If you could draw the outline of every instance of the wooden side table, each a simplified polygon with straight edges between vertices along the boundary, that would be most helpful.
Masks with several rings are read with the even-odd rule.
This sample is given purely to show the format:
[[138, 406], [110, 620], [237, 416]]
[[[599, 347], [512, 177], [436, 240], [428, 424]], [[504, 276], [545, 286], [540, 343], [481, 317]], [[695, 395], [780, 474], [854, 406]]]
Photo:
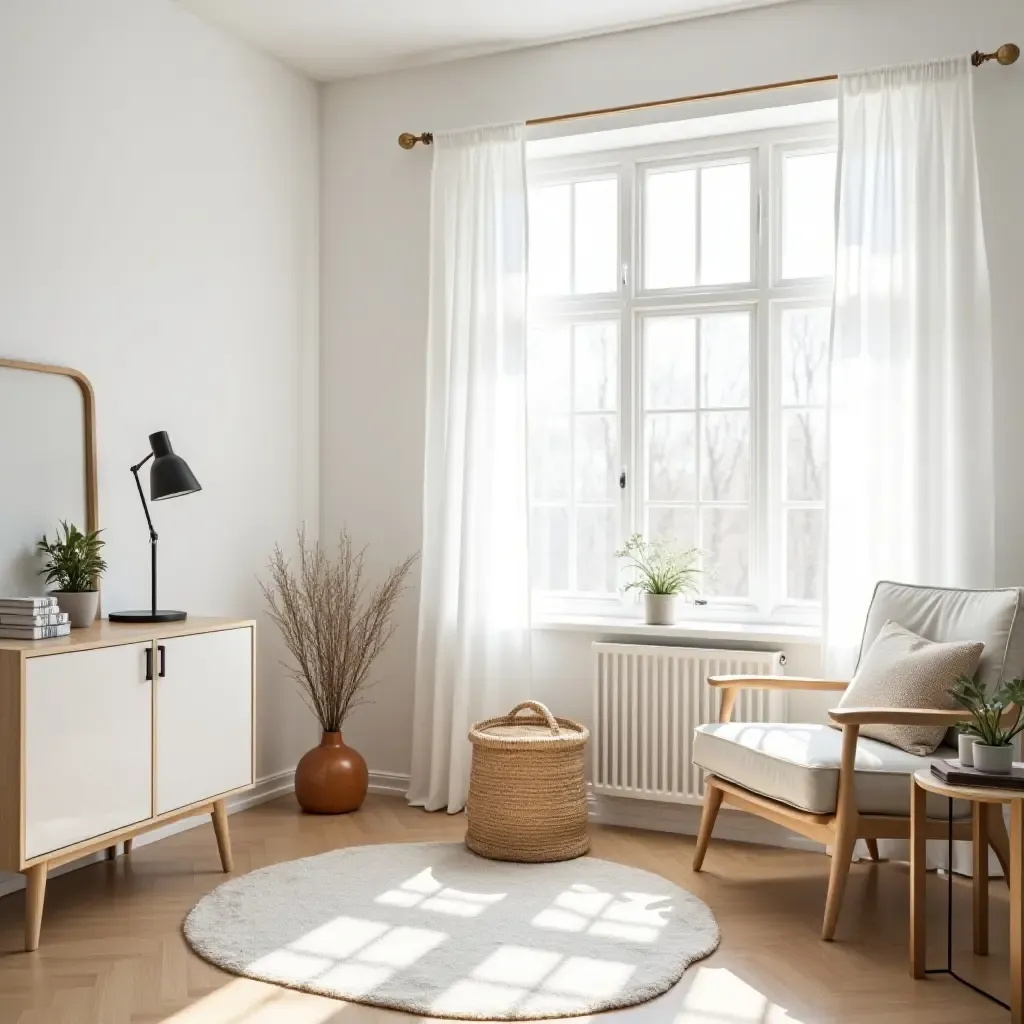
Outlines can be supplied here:
[[974, 952], [979, 955], [988, 954], [988, 805], [1009, 803], [1011, 808], [1010, 849], [1008, 879], [1010, 890], [1010, 997], [1011, 1024], [1024, 1024], [1024, 869], [1024, 791], [948, 785], [935, 776], [930, 769], [921, 769], [912, 778], [911, 841], [911, 903], [910, 958], [912, 977], [922, 979], [929, 973], [948, 973], [991, 999], [995, 998], [955, 974], [952, 968], [952, 840], [950, 831], [950, 901], [947, 922], [947, 968], [929, 972], [925, 966], [926, 936], [925, 926], [926, 796], [929, 791], [950, 799], [949, 821], [952, 826], [952, 800], [970, 801], [972, 805]]

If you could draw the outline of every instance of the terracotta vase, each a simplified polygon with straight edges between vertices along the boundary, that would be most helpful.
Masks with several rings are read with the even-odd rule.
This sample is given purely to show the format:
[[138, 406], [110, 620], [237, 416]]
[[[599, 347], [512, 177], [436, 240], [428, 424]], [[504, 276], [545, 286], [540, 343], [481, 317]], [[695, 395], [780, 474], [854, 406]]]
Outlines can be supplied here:
[[345, 744], [341, 732], [323, 732], [320, 744], [309, 751], [299, 760], [295, 775], [295, 793], [302, 810], [308, 813], [336, 814], [358, 810], [365, 798], [368, 785], [368, 772], [366, 762], [358, 752]]

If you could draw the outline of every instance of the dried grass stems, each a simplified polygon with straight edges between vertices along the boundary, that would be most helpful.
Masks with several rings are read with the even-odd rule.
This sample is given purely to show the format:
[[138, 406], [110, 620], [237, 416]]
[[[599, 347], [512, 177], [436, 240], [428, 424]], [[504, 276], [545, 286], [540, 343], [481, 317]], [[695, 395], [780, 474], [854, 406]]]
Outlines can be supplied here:
[[303, 529], [298, 532], [299, 564], [295, 572], [277, 544], [269, 565], [271, 583], [259, 582], [266, 599], [270, 618], [276, 623], [298, 667], [286, 666], [297, 682], [303, 696], [325, 732], [339, 732], [352, 709], [366, 702], [360, 695], [368, 687], [367, 676], [373, 662], [387, 644], [396, 628], [390, 620], [398, 599], [405, 588], [405, 580], [418, 555], [412, 555], [391, 569], [385, 581], [367, 594], [364, 579], [364, 549], [355, 550], [347, 530], [341, 532], [337, 560], [332, 560], [318, 542], [308, 547]]

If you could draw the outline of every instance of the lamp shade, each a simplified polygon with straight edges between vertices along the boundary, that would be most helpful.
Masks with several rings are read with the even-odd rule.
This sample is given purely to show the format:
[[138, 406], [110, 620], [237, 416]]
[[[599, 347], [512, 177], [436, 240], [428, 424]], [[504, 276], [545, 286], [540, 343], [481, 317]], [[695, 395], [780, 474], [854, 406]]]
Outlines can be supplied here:
[[201, 486], [185, 461], [174, 453], [166, 430], [148, 435], [154, 457], [150, 472], [150, 492], [151, 500], [161, 500], [199, 491]]

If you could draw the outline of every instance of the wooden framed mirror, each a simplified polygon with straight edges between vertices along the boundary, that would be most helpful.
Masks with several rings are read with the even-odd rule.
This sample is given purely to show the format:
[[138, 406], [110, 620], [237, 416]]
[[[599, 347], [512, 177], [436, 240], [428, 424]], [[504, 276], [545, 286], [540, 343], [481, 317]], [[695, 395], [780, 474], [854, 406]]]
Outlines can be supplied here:
[[62, 518], [88, 530], [99, 529], [94, 391], [88, 379], [81, 371], [66, 367], [0, 358], [0, 597], [42, 593], [44, 589], [36, 543], [45, 534], [51, 536]]

